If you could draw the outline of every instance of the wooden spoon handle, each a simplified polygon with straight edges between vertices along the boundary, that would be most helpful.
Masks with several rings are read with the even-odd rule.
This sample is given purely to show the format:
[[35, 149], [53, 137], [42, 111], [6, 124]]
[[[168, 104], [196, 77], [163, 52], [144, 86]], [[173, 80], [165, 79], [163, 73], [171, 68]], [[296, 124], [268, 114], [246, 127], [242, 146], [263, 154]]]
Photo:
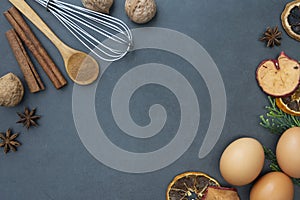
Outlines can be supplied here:
[[63, 54], [66, 49], [67, 51], [67, 47], [53, 32], [45, 23], [30, 6], [23, 0], [9, 0], [16, 8], [32, 22], [45, 36], [49, 38], [53, 44], [57, 47], [59, 51]]

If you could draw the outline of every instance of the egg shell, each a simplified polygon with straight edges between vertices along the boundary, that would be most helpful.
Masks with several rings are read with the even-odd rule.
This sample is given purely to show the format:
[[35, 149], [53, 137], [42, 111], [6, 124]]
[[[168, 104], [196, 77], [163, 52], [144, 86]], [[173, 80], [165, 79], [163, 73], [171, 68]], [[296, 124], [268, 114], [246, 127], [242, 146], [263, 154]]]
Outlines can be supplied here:
[[294, 194], [294, 187], [292, 182], [290, 178], [285, 174], [281, 172], [270, 172], [259, 179], [254, 185], [251, 190], [250, 195], [250, 200], [293, 200]]
[[300, 178], [300, 156], [298, 156], [298, 155], [300, 151], [300, 127], [294, 127], [285, 131], [280, 138], [277, 144], [276, 151], [276, 155], [278, 163], [283, 172], [284, 172], [288, 175], [295, 178]]
[[237, 186], [242, 186], [250, 183], [255, 180], [260, 173], [263, 167], [264, 163], [264, 151], [262, 145], [256, 139], [250, 138], [240, 138], [231, 143], [224, 151], [220, 159], [220, 170], [221, 174], [226, 181], [231, 184]]

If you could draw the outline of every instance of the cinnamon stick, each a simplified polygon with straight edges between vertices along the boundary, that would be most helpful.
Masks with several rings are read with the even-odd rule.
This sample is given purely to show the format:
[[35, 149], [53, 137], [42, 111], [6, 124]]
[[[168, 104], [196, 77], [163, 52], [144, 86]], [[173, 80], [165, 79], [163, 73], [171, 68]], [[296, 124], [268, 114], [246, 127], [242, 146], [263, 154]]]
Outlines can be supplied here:
[[54, 63], [42, 45], [38, 40], [19, 12], [15, 7], [12, 7], [12, 8], [5, 12], [4, 11], [4, 15], [8, 21], [12, 26], [15, 30], [16, 32], [24, 43], [32, 53], [56, 88], [59, 89], [66, 85], [67, 83], [66, 79], [65, 79], [60, 71]]
[[35, 93], [45, 89], [44, 85], [32, 63], [27, 53], [26, 52], [24, 47], [20, 39], [16, 33], [12, 28], [11, 30], [10, 30], [6, 32], [6, 36], [15, 56], [17, 61], [24, 76], [26, 82], [28, 86], [31, 93]]
[[52, 70], [61, 84], [64, 85], [67, 83], [65, 79], [58, 68], [57, 68], [55, 64], [48, 54], [47, 52], [34, 34], [23, 18], [19, 12], [15, 7], [11, 7], [8, 11], [15, 19], [16, 20], [27, 35], [39, 52], [43, 56], [45, 60]]

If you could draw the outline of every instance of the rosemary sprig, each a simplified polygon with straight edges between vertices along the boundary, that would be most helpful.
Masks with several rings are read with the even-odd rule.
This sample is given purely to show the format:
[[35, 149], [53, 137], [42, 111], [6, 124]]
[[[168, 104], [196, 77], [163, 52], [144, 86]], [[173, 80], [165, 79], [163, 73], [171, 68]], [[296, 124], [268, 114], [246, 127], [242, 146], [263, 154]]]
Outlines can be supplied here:
[[286, 130], [292, 127], [296, 126], [300, 127], [300, 118], [287, 114], [277, 107], [276, 104], [275, 99], [269, 96], [268, 98], [270, 103], [270, 105], [265, 107], [267, 111], [267, 112], [266, 116], [262, 115], [260, 117], [261, 120], [260, 125], [267, 129], [272, 133], [275, 134], [280, 135]]
[[[277, 161], [275, 153], [270, 149], [264, 146], [263, 148], [264, 148], [265, 155], [266, 159], [270, 161], [270, 162], [269, 166], [272, 171], [277, 171], [281, 172], [282, 171], [279, 166]], [[294, 184], [298, 186], [300, 186], [300, 178], [296, 179], [298, 178], [291, 178]]]

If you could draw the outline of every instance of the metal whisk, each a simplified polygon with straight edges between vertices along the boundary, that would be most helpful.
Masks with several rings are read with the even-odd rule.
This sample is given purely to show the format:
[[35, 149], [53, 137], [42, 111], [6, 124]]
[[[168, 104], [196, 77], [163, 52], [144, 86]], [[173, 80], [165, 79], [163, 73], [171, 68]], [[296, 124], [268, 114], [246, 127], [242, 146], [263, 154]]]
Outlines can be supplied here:
[[[92, 52], [101, 59], [107, 61], [115, 61], [123, 57], [130, 49], [132, 45], [132, 34], [129, 28], [124, 22], [117, 18], [81, 7], [57, 0], [34, 0], [43, 6], [57, 18], [79, 41]], [[103, 40], [108, 38], [104, 44], [101, 40]]]

